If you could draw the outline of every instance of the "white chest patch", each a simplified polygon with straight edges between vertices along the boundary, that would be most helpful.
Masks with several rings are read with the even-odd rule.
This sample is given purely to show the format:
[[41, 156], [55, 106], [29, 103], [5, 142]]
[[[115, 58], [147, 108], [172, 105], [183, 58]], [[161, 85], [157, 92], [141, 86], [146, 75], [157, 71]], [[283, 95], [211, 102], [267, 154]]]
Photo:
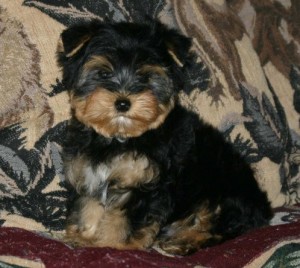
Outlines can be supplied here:
[[149, 183], [157, 179], [159, 174], [158, 168], [156, 164], [144, 155], [139, 155], [133, 152], [123, 153], [112, 158], [108, 161], [104, 163], [100, 163], [98, 167], [94, 169], [90, 166], [86, 166], [83, 171], [84, 181], [84, 185], [87, 192], [92, 195], [96, 193], [98, 195], [100, 194], [101, 201], [105, 204], [110, 188], [110, 182], [114, 181], [113, 182], [113, 189], [123, 189], [135, 187], [138, 187], [139, 185]]
[[101, 200], [104, 204], [107, 197], [108, 179], [111, 172], [110, 168], [105, 164], [100, 164], [96, 170], [92, 169], [92, 167], [88, 166], [84, 169], [83, 173], [85, 180], [84, 179], [84, 184], [85, 188], [90, 195], [92, 195], [97, 191], [101, 190]]

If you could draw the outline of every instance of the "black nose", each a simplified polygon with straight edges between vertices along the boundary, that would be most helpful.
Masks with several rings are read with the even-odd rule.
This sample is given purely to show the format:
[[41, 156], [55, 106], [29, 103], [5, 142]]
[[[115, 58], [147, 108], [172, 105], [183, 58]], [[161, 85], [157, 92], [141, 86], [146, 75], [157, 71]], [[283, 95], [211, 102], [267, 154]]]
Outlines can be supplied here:
[[131, 105], [130, 101], [127, 99], [117, 99], [115, 102], [115, 106], [117, 111], [121, 112], [125, 112], [129, 110]]

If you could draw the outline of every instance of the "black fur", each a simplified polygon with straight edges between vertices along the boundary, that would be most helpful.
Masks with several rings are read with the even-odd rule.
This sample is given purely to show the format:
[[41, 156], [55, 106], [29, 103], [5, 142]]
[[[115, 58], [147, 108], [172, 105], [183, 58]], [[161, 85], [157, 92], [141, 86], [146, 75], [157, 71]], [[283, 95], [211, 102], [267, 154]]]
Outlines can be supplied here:
[[[162, 124], [135, 137], [127, 137], [120, 140], [118, 136], [106, 137], [78, 120], [74, 111], [64, 146], [64, 159], [68, 161], [83, 154], [90, 162], [94, 170], [102, 163], [109, 161], [115, 156], [134, 151], [137, 158], [141, 155], [145, 156], [159, 168], [158, 178], [147, 183], [125, 189], [131, 194], [121, 208], [128, 219], [132, 236], [142, 228], [155, 222], [159, 223], [160, 229], [155, 240], [161, 241], [162, 249], [169, 249], [163, 245], [173, 239], [170, 233], [173, 222], [178, 222], [189, 217], [204, 206], [211, 212], [209, 232], [214, 236], [219, 237], [218, 242], [237, 236], [253, 228], [268, 224], [272, 214], [270, 206], [265, 193], [260, 190], [250, 167], [216, 129], [199, 119], [197, 115], [180, 106], [177, 100], [177, 95], [184, 82], [184, 66], [190, 59], [189, 50], [191, 43], [189, 39], [172, 30], [168, 29], [159, 23], [140, 25], [128, 23], [104, 24], [97, 22], [74, 26], [66, 30], [62, 35], [64, 50], [58, 52], [59, 62], [63, 69], [64, 84], [74, 96], [86, 97], [99, 85], [114, 93], [123, 90], [132, 94], [140, 93], [146, 87], [151, 89], [159, 104], [166, 105], [171, 98], [175, 98], [175, 105]], [[81, 73], [84, 63], [88, 61], [92, 55], [107, 55], [114, 66], [114, 73], [108, 75], [91, 71], [82, 83]], [[166, 71], [168, 79], [158, 77], [154, 74], [138, 76], [135, 71], [145, 64], [162, 66]], [[100, 183], [92, 192], [78, 191], [81, 196], [91, 195], [100, 200], [104, 185]], [[209, 239], [205, 243], [193, 244], [189, 249], [177, 251], [170, 250], [170, 253], [187, 254], [209, 243]], [[83, 37], [89, 38], [71, 57], [65, 56], [78, 46]], [[187, 241], [174, 242], [175, 246], [187, 248]], [[110, 196], [110, 187], [115, 182], [109, 182], [107, 195]], [[168, 53], [171, 49], [176, 58]]]

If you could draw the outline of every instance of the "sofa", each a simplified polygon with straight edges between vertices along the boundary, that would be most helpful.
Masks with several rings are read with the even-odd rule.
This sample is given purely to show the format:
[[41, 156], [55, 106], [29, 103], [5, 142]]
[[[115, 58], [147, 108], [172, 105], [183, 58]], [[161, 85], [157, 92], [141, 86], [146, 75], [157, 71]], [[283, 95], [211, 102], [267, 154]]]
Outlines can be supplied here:
[[[299, 127], [300, 105], [300, 1], [294, 0], [148, 0], [94, 0], [16, 0], [12, 1], [0, 0], [0, 267], [194, 267], [300, 267], [300, 131]], [[108, 248], [73, 248], [63, 242], [65, 220], [70, 202], [74, 194], [65, 181], [61, 156], [61, 149], [70, 112], [68, 95], [61, 81], [61, 73], [56, 62], [56, 49], [60, 34], [64, 28], [78, 22], [94, 19], [117, 21], [143, 22], [146, 18], [156, 19], [192, 38], [193, 46], [191, 52], [193, 60], [189, 66], [185, 66], [188, 78], [180, 95], [181, 103], [220, 130], [226, 139], [241, 153], [254, 169], [256, 178], [261, 188], [266, 191], [275, 214], [269, 225], [253, 230], [237, 238], [213, 247], [203, 249], [189, 256], [182, 257], [169, 255], [157, 248], [141, 251], [127, 250], [121, 251]]]

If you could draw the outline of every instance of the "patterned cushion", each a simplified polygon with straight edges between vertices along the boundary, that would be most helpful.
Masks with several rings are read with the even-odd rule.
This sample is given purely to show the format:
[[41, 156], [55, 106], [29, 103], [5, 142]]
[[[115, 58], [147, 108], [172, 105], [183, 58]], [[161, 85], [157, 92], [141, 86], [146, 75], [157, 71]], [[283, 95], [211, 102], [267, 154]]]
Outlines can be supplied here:
[[281, 0], [256, 1], [252, 0], [223, 1], [193, 0], [189, 1], [175, 0], [148, 1], [134, 0], [91, 1], [87, 0], [77, 1], [65, 0], [0, 0], [0, 195], [0, 224], [4, 226], [13, 226], [42, 231], [62, 231], [68, 203], [67, 198], [70, 193], [64, 181], [60, 150], [69, 113], [68, 97], [61, 84], [61, 75], [56, 64], [55, 51], [60, 32], [67, 26], [73, 23], [93, 18], [141, 22], [145, 15], [156, 18], [193, 38], [193, 51], [196, 56], [193, 64], [185, 67], [189, 78], [181, 95], [182, 103], [221, 130], [226, 138], [243, 154], [256, 171], [257, 178], [262, 188], [266, 190], [274, 207], [298, 202], [299, 196], [300, 133], [299, 128], [300, 98], [300, 37], [299, 30], [300, 6], [297, 1]]

